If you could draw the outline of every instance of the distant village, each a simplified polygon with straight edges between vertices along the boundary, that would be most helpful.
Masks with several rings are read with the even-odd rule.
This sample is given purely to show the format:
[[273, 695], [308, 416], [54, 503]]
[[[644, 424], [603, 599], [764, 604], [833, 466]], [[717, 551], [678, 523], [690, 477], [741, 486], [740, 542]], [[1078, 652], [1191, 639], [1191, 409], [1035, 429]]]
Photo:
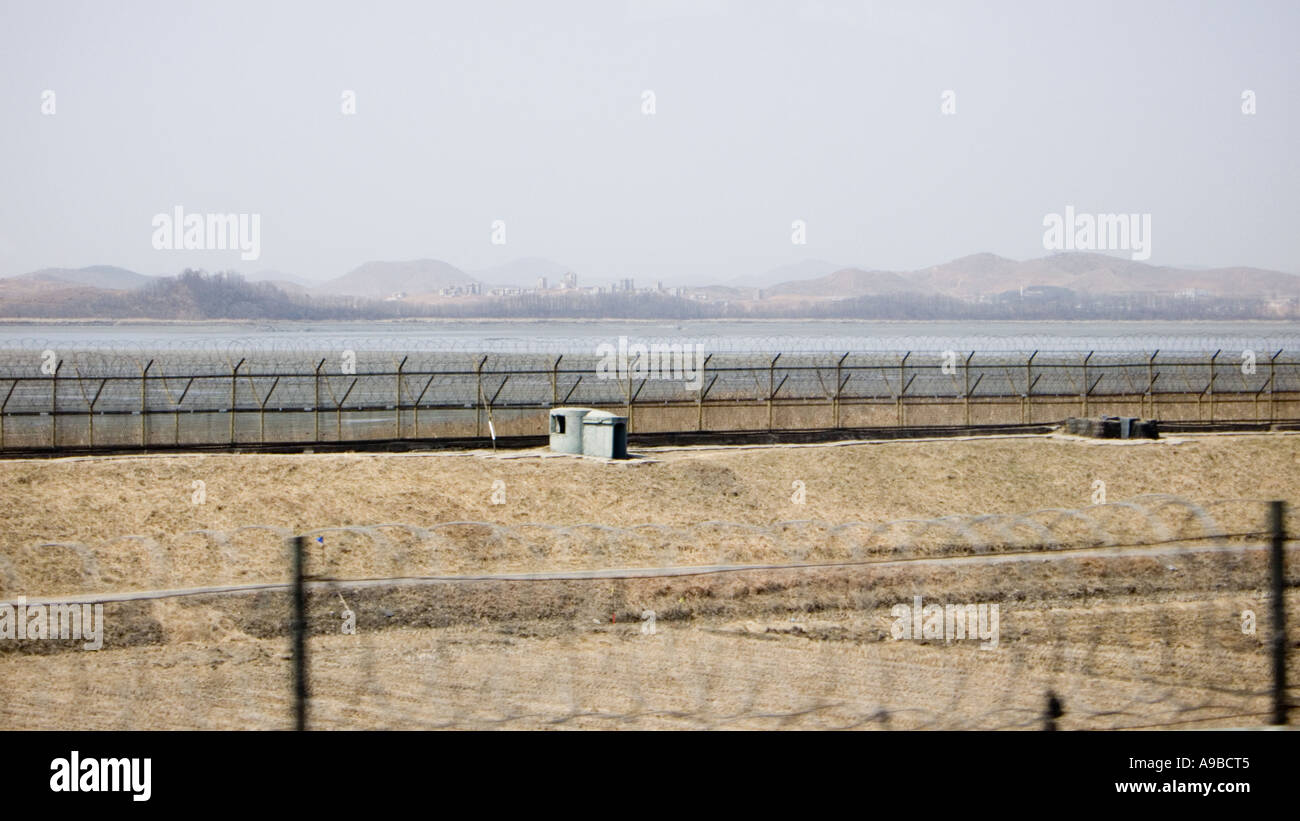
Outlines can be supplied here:
[[[577, 273], [567, 272], [555, 283], [545, 276], [538, 276], [534, 287], [521, 287], [501, 286], [484, 288], [484, 284], [479, 282], [443, 287], [437, 291], [438, 296], [448, 298], [490, 296], [499, 297], [532, 295], [577, 294], [599, 295], [604, 294], [654, 294], [707, 301], [709, 295], [697, 293], [692, 294], [684, 287], [666, 287], [659, 280], [650, 288], [637, 288], [633, 278], [624, 278], [608, 285], [579, 286]], [[402, 301], [412, 295], [405, 292], [397, 292], [386, 298], [386, 301]]]

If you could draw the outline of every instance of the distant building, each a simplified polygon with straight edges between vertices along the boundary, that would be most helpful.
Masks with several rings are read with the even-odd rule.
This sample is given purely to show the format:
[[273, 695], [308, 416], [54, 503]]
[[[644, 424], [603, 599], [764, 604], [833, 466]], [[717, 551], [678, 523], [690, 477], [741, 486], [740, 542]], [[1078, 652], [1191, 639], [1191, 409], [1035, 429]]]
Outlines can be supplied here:
[[546, 276], [540, 276], [537, 281], [537, 289], [543, 291], [548, 290], [548, 281]]
[[563, 275], [563, 283], [562, 287], [566, 289], [577, 289], [577, 280], [576, 273], [572, 272], [568, 272]]

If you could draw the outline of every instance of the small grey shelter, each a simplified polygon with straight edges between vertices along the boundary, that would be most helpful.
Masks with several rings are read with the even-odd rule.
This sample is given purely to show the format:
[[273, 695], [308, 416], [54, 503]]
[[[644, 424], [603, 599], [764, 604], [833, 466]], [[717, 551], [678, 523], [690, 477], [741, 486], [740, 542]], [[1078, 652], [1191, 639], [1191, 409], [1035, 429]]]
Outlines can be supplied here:
[[592, 410], [582, 418], [582, 453], [587, 456], [617, 459], [627, 458], [627, 417], [615, 415], [606, 411]]
[[549, 420], [549, 444], [552, 451], [562, 453], [583, 454], [583, 418], [594, 411], [590, 408], [568, 407], [551, 409]]

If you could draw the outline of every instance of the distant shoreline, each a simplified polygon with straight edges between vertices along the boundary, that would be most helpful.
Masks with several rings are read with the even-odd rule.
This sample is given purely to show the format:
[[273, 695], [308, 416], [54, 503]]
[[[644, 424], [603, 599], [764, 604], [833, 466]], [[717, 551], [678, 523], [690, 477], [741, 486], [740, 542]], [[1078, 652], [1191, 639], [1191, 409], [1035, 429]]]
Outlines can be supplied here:
[[336, 326], [376, 325], [393, 326], [432, 325], [602, 325], [617, 324], [640, 325], [759, 325], [770, 324], [922, 326], [961, 324], [980, 325], [1029, 325], [1039, 327], [1066, 325], [1076, 326], [1087, 325], [1152, 326], [1173, 325], [1290, 325], [1300, 334], [1300, 322], [1283, 318], [1205, 319], [930, 319], [760, 318], [756, 317], [691, 319], [615, 318], [600, 319], [547, 317], [543, 318], [442, 318], [420, 317], [380, 319], [209, 319], [193, 320], [142, 318], [125, 319], [0, 317], [0, 326], [122, 327], [147, 326], [201, 327]]

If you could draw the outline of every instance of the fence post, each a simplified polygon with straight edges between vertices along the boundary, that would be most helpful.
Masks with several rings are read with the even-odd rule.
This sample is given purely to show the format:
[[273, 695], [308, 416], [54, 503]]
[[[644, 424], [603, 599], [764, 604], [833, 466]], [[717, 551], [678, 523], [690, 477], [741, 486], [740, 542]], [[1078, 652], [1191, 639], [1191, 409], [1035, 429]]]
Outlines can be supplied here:
[[1082, 366], [1083, 387], [1081, 399], [1082, 409], [1081, 417], [1087, 418], [1089, 414], [1089, 398], [1090, 390], [1089, 386], [1088, 367], [1089, 362], [1095, 352], [1091, 350], [1088, 355], [1083, 359]]
[[409, 357], [404, 355], [397, 367], [395, 407], [396, 419], [396, 439], [402, 439], [401, 405], [402, 399], [403, 372], [404, 366]]
[[488, 356], [483, 356], [478, 363], [476, 367], [478, 402], [476, 406], [476, 416], [475, 437], [481, 437], [482, 433], [482, 416], [484, 400], [484, 396], [482, 384], [482, 367]]
[[1156, 378], [1154, 371], [1154, 363], [1160, 349], [1156, 349], [1148, 359], [1148, 384], [1146, 392], [1149, 407], [1147, 411], [1144, 415], [1149, 419], [1153, 419], [1157, 418], [1155, 407], [1156, 403], [1156, 399], [1154, 391], [1154, 382]]
[[1269, 505], [1269, 525], [1271, 544], [1272, 643], [1273, 679], [1273, 714], [1271, 725], [1284, 725], [1288, 723], [1287, 691], [1286, 678], [1287, 646], [1284, 594], [1286, 586], [1284, 567], [1285, 531], [1285, 517], [1286, 505], [1284, 501], [1271, 501]]
[[229, 427], [229, 436], [230, 444], [234, 445], [236, 434], [236, 425], [235, 421], [236, 409], [237, 387], [237, 372], [246, 359], [242, 359], [232, 367], [230, 393], [229, 414], [230, 412]]
[[841, 378], [843, 362], [849, 355], [848, 351], [837, 361], [836, 368], [836, 385], [834, 398], [833, 427], [839, 429], [841, 422], [841, 394], [843, 385]]
[[306, 730], [308, 702], [306, 642], [307, 621], [304, 577], [305, 567], [305, 553], [306, 537], [299, 535], [292, 539], [293, 585], [292, 620], [291, 626], [295, 715], [295, 730], [300, 731]]
[[774, 368], [781, 355], [779, 352], [771, 361], [769, 365], [769, 380], [768, 389], [767, 412], [768, 421], [767, 424], [767, 429], [772, 431], [773, 423], [774, 383]]
[[[183, 390], [180, 397], [174, 404], [173, 416], [174, 422], [174, 444], [179, 446], [179, 420], [181, 411], [180, 406], [183, 402], [196, 377], [191, 376], [188, 380], [186, 386]], [[166, 389], [166, 384], [164, 380], [164, 389]]]
[[905, 423], [904, 399], [903, 395], [906, 389], [905, 382], [905, 365], [907, 360], [910, 356], [911, 351], [908, 351], [901, 359], [899, 365], [899, 390], [897, 400], [897, 427], [903, 427]]
[[629, 366], [627, 373], [625, 385], [625, 396], [626, 404], [625, 415], [627, 419], [627, 430], [630, 434], [633, 429], [633, 395], [631, 387], [632, 375], [632, 368]]
[[1269, 369], [1269, 396], [1268, 403], [1270, 424], [1275, 421], [1275, 408], [1274, 403], [1275, 381], [1275, 362], [1277, 358], [1284, 351], [1281, 349], [1270, 358]]
[[358, 381], [359, 377], [355, 376], [354, 377], [348, 388], [340, 399], [336, 402], [336, 441], [342, 441], [342, 437], [341, 418], [342, 408]]
[[697, 430], [702, 432], [703, 426], [704, 397], [707, 390], [704, 386], [706, 375], [707, 364], [711, 358], [712, 354], [708, 354], [700, 366], [700, 381], [701, 387], [697, 394]]
[[314, 383], [314, 398], [313, 411], [314, 433], [314, 443], [320, 443], [320, 422], [319, 418], [320, 396], [320, 370], [326, 361], [323, 357], [315, 368]]
[[557, 407], [558, 402], [558, 367], [564, 355], [560, 355], [556, 359], [552, 366], [551, 375], [551, 408]]
[[971, 423], [970, 403], [971, 389], [969, 374], [970, 362], [976, 351], [972, 351], [969, 356], [965, 358], [964, 366], [963, 370], [964, 374], [964, 424], [969, 427]]
[[147, 375], [154, 361], [151, 359], [142, 370], [141, 385], [141, 400], [140, 441], [142, 449], [147, 446]]
[[1213, 422], [1215, 418], [1215, 408], [1214, 385], [1216, 374], [1216, 361], [1218, 356], [1222, 352], [1220, 348], [1210, 359], [1209, 364], [1210, 379], [1207, 388], [1209, 396], [1209, 421]]
[[1056, 720], [1064, 716], [1063, 706], [1058, 696], [1050, 689], [1047, 693], [1047, 701], [1044, 716], [1044, 725], [1043, 729], [1046, 731], [1055, 731], [1058, 729]]
[[259, 397], [256, 391], [256, 387], [253, 383], [250, 376], [250, 384], [255, 397], [259, 404], [259, 442], [265, 444], [265, 409], [266, 405], [278, 384], [280, 377], [276, 375], [271, 387], [265, 397]]
[[1032, 376], [1032, 363], [1038, 352], [1036, 349], [1028, 358], [1026, 362], [1026, 390], [1025, 395], [1026, 413], [1024, 421], [1031, 425], [1033, 420], [1032, 395], [1032, 389], [1033, 385]]
[[57, 448], [57, 384], [58, 374], [63, 363], [60, 359], [56, 364], [52, 378], [51, 403], [51, 439], [50, 444], [51, 448]]

